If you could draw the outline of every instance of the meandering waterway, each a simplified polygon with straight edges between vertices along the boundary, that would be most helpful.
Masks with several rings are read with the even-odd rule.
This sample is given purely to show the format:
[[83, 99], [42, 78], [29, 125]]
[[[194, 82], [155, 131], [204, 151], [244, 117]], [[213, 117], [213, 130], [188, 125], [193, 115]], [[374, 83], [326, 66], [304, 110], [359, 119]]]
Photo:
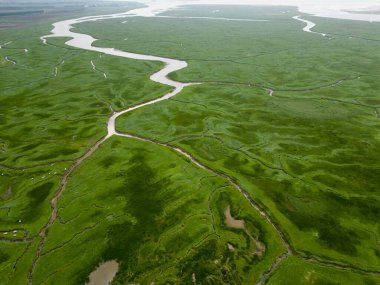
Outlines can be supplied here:
[[121, 115], [139, 108], [159, 102], [170, 98], [176, 95], [183, 90], [183, 88], [194, 83], [184, 83], [172, 80], [167, 76], [171, 73], [187, 67], [187, 63], [184, 61], [156, 56], [133, 53], [123, 51], [112, 48], [107, 48], [92, 46], [96, 39], [89, 35], [73, 32], [71, 30], [75, 24], [91, 21], [95, 21], [107, 19], [120, 18], [131, 16], [149, 16], [162, 11], [153, 5], [146, 8], [137, 9], [124, 13], [91, 17], [86, 17], [58, 22], [53, 24], [54, 28], [51, 35], [40, 37], [44, 42], [51, 37], [70, 37], [71, 39], [66, 42], [67, 45], [78, 48], [131, 59], [153, 61], [161, 62], [165, 64], [164, 68], [149, 77], [152, 81], [173, 87], [173, 91], [159, 98], [137, 105], [113, 114], [108, 122], [108, 134], [106, 138], [116, 135], [115, 124], [116, 119]]
[[307, 20], [301, 18], [301, 16], [294, 16], [293, 19], [300, 21], [304, 23], [306, 23], [306, 25], [303, 29], [303, 31], [310, 33], [317, 34], [321, 35], [321, 36], [325, 37], [326, 35], [325, 33], [321, 33], [310, 30], [316, 26], [316, 24], [314, 22]]

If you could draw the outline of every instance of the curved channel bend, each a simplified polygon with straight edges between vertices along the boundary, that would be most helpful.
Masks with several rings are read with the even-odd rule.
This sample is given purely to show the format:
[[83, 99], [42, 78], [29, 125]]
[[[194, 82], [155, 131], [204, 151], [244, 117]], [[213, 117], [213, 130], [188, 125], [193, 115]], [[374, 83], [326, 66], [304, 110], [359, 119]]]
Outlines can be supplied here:
[[154, 6], [149, 6], [149, 7], [132, 10], [125, 13], [86, 17], [62, 21], [53, 24], [54, 27], [50, 35], [43, 36], [41, 39], [45, 44], [48, 37], [67, 37], [72, 38], [64, 43], [72, 47], [98, 52], [105, 54], [138, 60], [157, 61], [165, 64], [164, 68], [150, 76], [150, 79], [155, 82], [170, 86], [174, 88], [171, 92], [161, 97], [126, 109], [118, 112], [114, 112], [110, 118], [107, 125], [108, 135], [104, 138], [106, 139], [114, 135], [118, 135], [115, 128], [115, 120], [121, 115], [139, 108], [159, 102], [170, 98], [176, 95], [183, 90], [183, 88], [190, 85], [194, 85], [194, 83], [184, 83], [172, 80], [167, 76], [171, 73], [187, 67], [187, 62], [179, 60], [149, 55], [133, 53], [110, 48], [97, 47], [92, 45], [97, 39], [93, 38], [92, 36], [71, 31], [74, 24], [92, 21], [96, 21], [100, 20], [140, 16], [145, 17], [151, 17], [163, 11]]

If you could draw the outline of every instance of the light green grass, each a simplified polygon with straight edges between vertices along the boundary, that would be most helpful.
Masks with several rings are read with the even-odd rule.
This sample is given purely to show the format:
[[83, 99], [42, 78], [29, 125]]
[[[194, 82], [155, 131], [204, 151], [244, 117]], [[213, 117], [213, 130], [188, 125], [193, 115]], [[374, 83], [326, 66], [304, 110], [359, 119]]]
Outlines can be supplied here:
[[305, 284], [326, 285], [351, 284], [364, 285], [372, 285], [379, 284], [380, 280], [379, 276], [374, 276], [357, 273], [346, 270], [335, 269], [311, 263], [306, 262], [294, 257], [290, 257], [284, 261], [271, 277], [265, 284], [274, 285], [284, 285], [289, 284], [289, 277], [292, 276], [292, 284], [297, 285]]
[[[289, 238], [295, 249], [305, 255], [327, 260], [332, 259], [359, 267], [376, 269], [379, 265], [377, 238], [379, 213], [377, 207], [379, 197], [375, 190], [378, 184], [378, 162], [370, 155], [380, 150], [376, 132], [380, 122], [369, 109], [354, 105], [340, 104], [328, 101], [270, 97], [265, 93], [252, 88], [244, 87], [239, 88], [210, 85], [200, 85], [194, 87], [190, 87], [174, 99], [124, 116], [118, 122], [118, 129], [157, 139], [183, 147], [210, 167], [218, 169], [236, 178], [243, 186], [279, 223]], [[364, 138], [369, 144], [361, 144]]]

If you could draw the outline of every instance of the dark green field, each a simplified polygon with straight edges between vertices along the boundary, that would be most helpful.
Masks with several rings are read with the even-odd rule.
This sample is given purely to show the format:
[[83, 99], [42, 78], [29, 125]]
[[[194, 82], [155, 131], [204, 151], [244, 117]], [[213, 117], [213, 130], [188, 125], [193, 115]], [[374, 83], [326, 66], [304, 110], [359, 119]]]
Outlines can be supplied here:
[[[53, 22], [85, 15], [120, 12], [139, 7], [135, 2], [118, 5], [89, 7], [85, 11], [66, 11], [49, 19], [34, 20], [0, 32], [0, 99], [0, 284], [86, 284], [89, 276], [102, 262], [116, 260], [120, 267], [112, 284], [358, 284], [369, 285], [380, 284], [380, 133], [380, 24], [303, 16], [317, 24], [315, 31], [327, 33], [327, 37], [303, 32], [304, 24], [291, 18], [300, 13], [293, 7], [267, 7], [193, 6], [163, 13], [168, 16], [184, 17], [189, 16], [268, 20], [261, 22], [228, 21], [204, 19], [146, 18], [112, 19], [76, 25], [74, 30], [98, 38], [96, 45], [133, 52], [186, 60], [190, 66], [169, 76], [181, 82], [197, 82], [201, 84], [188, 87], [174, 98], [138, 109], [119, 118], [116, 123], [118, 132], [136, 135], [146, 141], [113, 136], [82, 162], [80, 158], [106, 134], [106, 124], [112, 113], [164, 95], [171, 88], [150, 81], [148, 76], [164, 67], [160, 63], [126, 59], [72, 48], [63, 44], [67, 39], [51, 38], [45, 46], [39, 38], [49, 33]], [[234, 219], [245, 223], [241, 229], [228, 224], [227, 208]], [[57, 216], [50, 222], [57, 198]], [[193, 160], [178, 152], [177, 147], [186, 152]]]

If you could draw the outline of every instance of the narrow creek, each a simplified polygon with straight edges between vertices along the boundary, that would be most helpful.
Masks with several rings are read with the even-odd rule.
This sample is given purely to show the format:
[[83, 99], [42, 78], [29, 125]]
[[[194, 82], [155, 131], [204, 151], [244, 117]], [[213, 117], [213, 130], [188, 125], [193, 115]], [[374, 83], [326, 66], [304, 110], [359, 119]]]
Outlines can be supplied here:
[[306, 23], [306, 25], [303, 29], [303, 31], [310, 33], [317, 34], [321, 35], [321, 36], [325, 37], [326, 35], [325, 33], [321, 33], [312, 31], [311, 29], [315, 27], [317, 25], [313, 22], [308, 20], [303, 19], [299, 16], [294, 16], [293, 19], [300, 21], [304, 23]]

